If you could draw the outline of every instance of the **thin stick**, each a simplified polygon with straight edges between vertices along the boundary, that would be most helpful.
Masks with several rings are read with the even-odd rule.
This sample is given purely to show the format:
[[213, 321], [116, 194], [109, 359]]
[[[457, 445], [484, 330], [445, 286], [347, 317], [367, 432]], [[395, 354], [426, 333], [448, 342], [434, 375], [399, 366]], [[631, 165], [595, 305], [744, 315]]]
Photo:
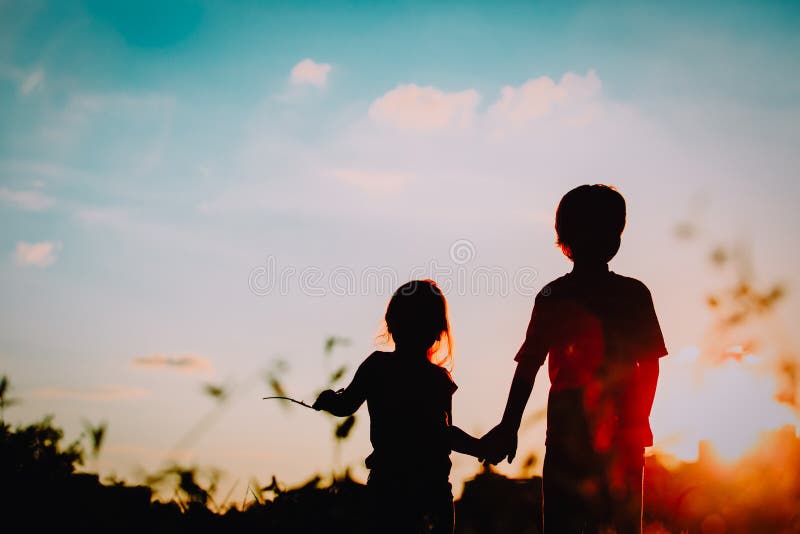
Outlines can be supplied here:
[[265, 397], [261, 400], [277, 399], [290, 401], [305, 407], [314, 409], [309, 405], [302, 401], [297, 400], [289, 397], [281, 396], [272, 396], [268, 397]]

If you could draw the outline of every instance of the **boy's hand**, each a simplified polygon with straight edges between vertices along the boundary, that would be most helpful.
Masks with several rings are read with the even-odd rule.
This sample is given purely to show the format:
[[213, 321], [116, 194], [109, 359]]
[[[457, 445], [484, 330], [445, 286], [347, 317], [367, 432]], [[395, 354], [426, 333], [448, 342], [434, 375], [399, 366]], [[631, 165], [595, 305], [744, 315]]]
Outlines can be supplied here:
[[321, 392], [313, 404], [312, 408], [319, 411], [320, 410], [330, 411], [330, 408], [336, 400], [338, 398], [337, 393], [329, 389]]
[[496, 426], [480, 439], [482, 449], [483, 457], [478, 459], [485, 463], [493, 465], [498, 463], [507, 457], [510, 464], [516, 455], [517, 441], [517, 431], [501, 423]]

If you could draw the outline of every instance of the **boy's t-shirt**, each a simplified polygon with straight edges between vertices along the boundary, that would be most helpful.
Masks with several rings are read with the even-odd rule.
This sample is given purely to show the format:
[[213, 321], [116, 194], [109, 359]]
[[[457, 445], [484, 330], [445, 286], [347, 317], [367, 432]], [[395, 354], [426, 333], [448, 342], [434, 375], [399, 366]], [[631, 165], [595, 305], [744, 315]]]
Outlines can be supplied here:
[[372, 470], [406, 475], [432, 481], [447, 483], [451, 466], [448, 428], [453, 394], [457, 388], [447, 370], [424, 359], [403, 354], [377, 351], [364, 361], [358, 371], [363, 386], [370, 416], [370, 439], [374, 450], [366, 460], [367, 467]]
[[515, 361], [529, 361], [541, 366], [548, 355], [551, 389], [548, 404], [547, 443], [579, 439], [591, 439], [598, 448], [608, 448], [613, 443], [647, 446], [652, 445], [652, 435], [638, 380], [638, 363], [659, 358], [668, 354], [649, 291], [641, 281], [609, 272], [607, 268], [590, 272], [571, 272], [546, 285], [537, 295], [525, 340], [515, 357]]

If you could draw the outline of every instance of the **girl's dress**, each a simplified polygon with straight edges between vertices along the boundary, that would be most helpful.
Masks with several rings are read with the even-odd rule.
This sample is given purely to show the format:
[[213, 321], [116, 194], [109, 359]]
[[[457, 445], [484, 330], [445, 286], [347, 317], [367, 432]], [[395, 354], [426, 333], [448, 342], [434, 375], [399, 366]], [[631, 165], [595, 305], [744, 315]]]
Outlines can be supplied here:
[[424, 358], [400, 353], [375, 352], [362, 363], [350, 387], [364, 388], [359, 393], [366, 399], [370, 416], [370, 435], [373, 451], [365, 461], [370, 471], [368, 482], [375, 529], [382, 532], [452, 532], [454, 520], [452, 491], [449, 476], [451, 468], [449, 430], [452, 395], [457, 388], [447, 371]]

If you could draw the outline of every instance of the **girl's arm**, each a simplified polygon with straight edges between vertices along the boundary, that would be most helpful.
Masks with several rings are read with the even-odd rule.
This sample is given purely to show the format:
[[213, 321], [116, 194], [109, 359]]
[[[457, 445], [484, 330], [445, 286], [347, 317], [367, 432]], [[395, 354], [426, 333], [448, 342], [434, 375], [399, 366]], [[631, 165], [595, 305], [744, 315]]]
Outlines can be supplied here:
[[451, 450], [481, 459], [485, 456], [480, 440], [468, 434], [458, 427], [450, 425], [449, 430], [449, 435]]
[[343, 417], [351, 415], [357, 411], [366, 399], [367, 383], [368, 381], [370, 357], [366, 359], [358, 368], [354, 377], [350, 384], [345, 388], [336, 392], [332, 390], [326, 390], [321, 393], [312, 406], [313, 409], [327, 411], [336, 416]]
[[447, 410], [448, 432], [448, 436], [451, 450], [481, 459], [485, 456], [481, 444], [480, 440], [468, 434], [458, 427], [452, 425], [452, 398]]

